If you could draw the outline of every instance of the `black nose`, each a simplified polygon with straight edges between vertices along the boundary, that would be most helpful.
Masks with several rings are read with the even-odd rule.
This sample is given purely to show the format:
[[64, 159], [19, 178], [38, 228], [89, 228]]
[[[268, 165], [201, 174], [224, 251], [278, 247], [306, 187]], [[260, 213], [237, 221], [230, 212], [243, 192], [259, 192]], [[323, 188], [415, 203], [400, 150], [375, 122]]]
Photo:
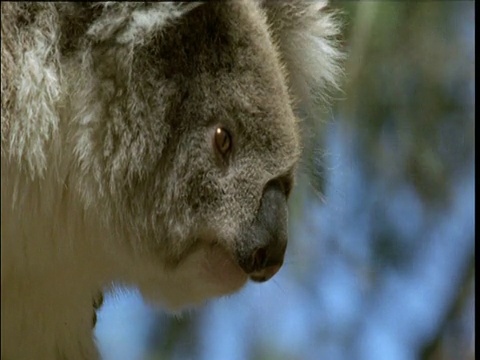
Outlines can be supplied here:
[[278, 181], [271, 181], [266, 185], [262, 199], [261, 204], [254, 222], [245, 232], [240, 246], [239, 259], [239, 264], [242, 268], [250, 277], [254, 281], [261, 282], [266, 281], [276, 274], [282, 265], [287, 245], [287, 201], [284, 189]]

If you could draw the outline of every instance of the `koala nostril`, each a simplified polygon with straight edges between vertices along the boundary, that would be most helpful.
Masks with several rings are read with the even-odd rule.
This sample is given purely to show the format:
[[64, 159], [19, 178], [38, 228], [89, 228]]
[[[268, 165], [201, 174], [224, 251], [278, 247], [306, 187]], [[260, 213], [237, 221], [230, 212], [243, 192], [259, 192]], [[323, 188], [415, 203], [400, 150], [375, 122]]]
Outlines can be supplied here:
[[251, 280], [255, 281], [256, 282], [264, 282], [268, 280], [272, 277], [278, 272], [281, 267], [281, 265], [273, 265], [265, 268], [260, 271], [254, 273], [250, 275]]
[[251, 256], [250, 261], [249, 274], [252, 281], [259, 282], [263, 282], [268, 280], [276, 274], [282, 266], [284, 253], [285, 253], [286, 246], [279, 248], [274, 248], [267, 246], [256, 249]]
[[252, 256], [253, 264], [253, 270], [256, 271], [262, 270], [266, 266], [267, 260], [267, 250], [264, 246], [263, 248], [259, 248], [255, 250]]

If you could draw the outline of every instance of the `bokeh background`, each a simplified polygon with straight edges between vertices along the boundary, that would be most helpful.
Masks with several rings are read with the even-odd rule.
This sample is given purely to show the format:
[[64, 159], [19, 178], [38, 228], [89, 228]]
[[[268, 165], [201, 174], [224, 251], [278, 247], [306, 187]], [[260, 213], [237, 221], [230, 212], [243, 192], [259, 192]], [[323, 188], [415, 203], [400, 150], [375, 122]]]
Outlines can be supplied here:
[[332, 2], [331, 7], [342, 11], [345, 24], [340, 40], [347, 54], [343, 91], [335, 93], [332, 100], [333, 108], [327, 112], [315, 108], [310, 116], [321, 118], [315, 137], [308, 146], [298, 183], [290, 203], [290, 240], [286, 263], [278, 275], [265, 284], [252, 284], [238, 294], [211, 302], [196, 310], [174, 317], [146, 306], [134, 289], [107, 295], [95, 331], [104, 360], [198, 359], [203, 360], [304, 360], [325, 359], [406, 360], [413, 359], [464, 360], [475, 359], [474, 305], [475, 255], [474, 159], [475, 57], [474, 45], [475, 21], [473, 1], [387, 2]]

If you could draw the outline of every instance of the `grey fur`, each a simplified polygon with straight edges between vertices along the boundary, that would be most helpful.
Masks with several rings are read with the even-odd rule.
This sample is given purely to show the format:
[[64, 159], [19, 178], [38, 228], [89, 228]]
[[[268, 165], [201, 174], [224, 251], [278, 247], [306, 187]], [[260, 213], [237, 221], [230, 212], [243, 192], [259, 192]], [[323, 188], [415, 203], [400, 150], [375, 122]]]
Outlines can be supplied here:
[[[325, 3], [296, 1], [285, 2], [248, 0], [200, 3], [2, 3], [2, 358], [57, 357], [76, 359], [97, 357], [92, 341], [85, 339], [91, 324], [91, 298], [112, 281], [139, 286], [146, 295], [177, 309], [237, 290], [246, 280], [246, 275], [235, 274], [213, 285], [210, 276], [202, 277], [204, 267], [214, 267], [216, 272], [230, 272], [219, 256], [234, 260], [256, 247], [254, 226], [267, 184], [279, 180], [284, 187], [290, 187], [301, 150], [299, 120], [294, 114], [294, 101], [311, 101], [312, 91], [336, 85], [339, 54], [333, 39], [339, 31], [334, 18], [323, 10]], [[50, 293], [67, 301], [89, 304], [90, 313], [76, 316], [65, 309], [42, 323], [30, 309], [57, 305]], [[226, 128], [232, 136], [233, 148], [227, 160], [219, 156], [212, 141], [216, 127]], [[47, 297], [43, 304], [30, 304], [29, 286]], [[66, 339], [62, 324], [66, 318], [75, 323], [69, 331], [82, 340]], [[61, 291], [64, 283], [74, 283], [70, 297]], [[22, 330], [11, 324], [26, 321], [29, 330]], [[284, 219], [266, 219], [283, 227]], [[45, 326], [49, 335], [41, 334]]]

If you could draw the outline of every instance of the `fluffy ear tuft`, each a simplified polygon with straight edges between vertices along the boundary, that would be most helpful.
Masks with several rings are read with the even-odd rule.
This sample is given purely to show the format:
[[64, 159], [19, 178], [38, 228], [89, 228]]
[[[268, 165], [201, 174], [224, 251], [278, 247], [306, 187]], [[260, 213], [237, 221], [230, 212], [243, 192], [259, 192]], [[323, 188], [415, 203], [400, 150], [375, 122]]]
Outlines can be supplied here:
[[263, 3], [272, 32], [280, 52], [281, 58], [286, 67], [290, 87], [294, 97], [309, 102], [323, 101], [328, 100], [331, 90], [339, 89], [339, 80], [342, 74], [341, 60], [345, 57], [340, 49], [338, 38], [340, 34], [341, 24], [335, 11], [329, 10], [327, 1], [313, 1], [291, 0], [289, 1], [264, 1]]
[[146, 36], [167, 26], [196, 7], [202, 4], [201, 2], [174, 2], [128, 3], [105, 2], [93, 5], [101, 9], [102, 14], [97, 21], [92, 24], [87, 33], [94, 40], [99, 41], [103, 41], [114, 38], [118, 43], [125, 44], [131, 43], [132, 44], [145, 40]]

